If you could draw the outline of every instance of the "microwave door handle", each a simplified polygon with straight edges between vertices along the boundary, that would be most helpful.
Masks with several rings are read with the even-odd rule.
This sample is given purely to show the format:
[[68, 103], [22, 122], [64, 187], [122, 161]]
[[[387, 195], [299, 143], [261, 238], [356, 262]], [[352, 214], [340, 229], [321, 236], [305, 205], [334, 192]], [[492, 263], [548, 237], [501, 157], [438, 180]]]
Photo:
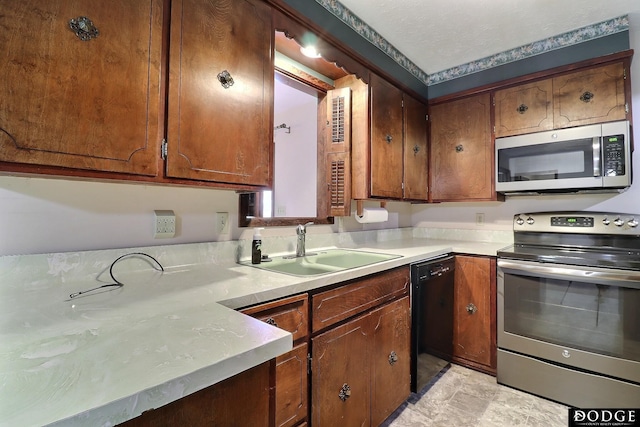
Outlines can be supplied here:
[[592, 145], [593, 155], [593, 177], [602, 177], [601, 165], [602, 157], [602, 152], [601, 148], [602, 146], [601, 141], [601, 137], [594, 137]]

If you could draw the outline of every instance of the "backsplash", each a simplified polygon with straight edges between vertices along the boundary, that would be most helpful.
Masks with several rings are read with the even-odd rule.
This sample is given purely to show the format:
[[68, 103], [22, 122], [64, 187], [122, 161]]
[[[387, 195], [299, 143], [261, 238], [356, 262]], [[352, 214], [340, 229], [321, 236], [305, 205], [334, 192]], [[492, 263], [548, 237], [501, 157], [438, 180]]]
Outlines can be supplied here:
[[[49, 288], [57, 283], [80, 282], [94, 283], [109, 279], [108, 275], [110, 264], [120, 256], [135, 252], [142, 252], [155, 258], [165, 267], [187, 267], [202, 264], [229, 265], [238, 261], [251, 259], [251, 239], [243, 239], [231, 241], [171, 245], [42, 254], [0, 256], [0, 283], [28, 283], [31, 288]], [[499, 230], [440, 229], [436, 228], [408, 227], [402, 228], [341, 233], [307, 234], [307, 249], [315, 249], [337, 247], [365, 247], [370, 243], [416, 238], [481, 242], [502, 242], [508, 245], [512, 240], [512, 232]], [[275, 236], [263, 235], [263, 254], [276, 256], [295, 252], [296, 236]], [[114, 267], [114, 274], [148, 270], [150, 265], [146, 258], [132, 257]]]

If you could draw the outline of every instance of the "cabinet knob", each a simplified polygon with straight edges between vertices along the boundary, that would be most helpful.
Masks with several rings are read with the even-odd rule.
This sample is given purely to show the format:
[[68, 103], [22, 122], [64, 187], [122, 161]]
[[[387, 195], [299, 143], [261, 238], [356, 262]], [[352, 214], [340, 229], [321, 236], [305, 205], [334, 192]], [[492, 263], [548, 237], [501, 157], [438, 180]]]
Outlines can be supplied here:
[[389, 355], [388, 360], [390, 365], [394, 365], [398, 360], [398, 357], [395, 351], [391, 351], [391, 352]]
[[346, 383], [344, 383], [339, 393], [339, 397], [343, 402], [347, 400], [350, 396], [351, 395], [351, 391], [350, 386]]
[[477, 308], [473, 303], [469, 303], [466, 307], [466, 311], [470, 314], [474, 314], [477, 310]]
[[462, 144], [455, 146], [455, 151], [458, 153], [462, 152], [464, 149], [463, 145]]
[[69, 24], [70, 29], [74, 32], [79, 39], [83, 41], [88, 41], [95, 38], [99, 35], [99, 31], [90, 19], [84, 16], [79, 17], [70, 19]]
[[221, 84], [225, 89], [230, 87], [234, 84], [234, 80], [230, 74], [227, 70], [224, 70], [218, 74], [217, 77]]
[[519, 105], [516, 110], [519, 114], [523, 114], [528, 110], [528, 106], [524, 104]]
[[590, 102], [594, 97], [595, 95], [592, 93], [588, 91], [586, 91], [580, 96], [580, 100], [586, 103]]
[[413, 151], [414, 155], [417, 155], [420, 150], [420, 146], [417, 144], [413, 147]]
[[272, 325], [276, 327], [278, 327], [278, 325], [276, 321], [271, 317], [270, 317], [265, 320], [265, 323]]
[[389, 145], [392, 141], [393, 137], [390, 135], [386, 135], [386, 140]]

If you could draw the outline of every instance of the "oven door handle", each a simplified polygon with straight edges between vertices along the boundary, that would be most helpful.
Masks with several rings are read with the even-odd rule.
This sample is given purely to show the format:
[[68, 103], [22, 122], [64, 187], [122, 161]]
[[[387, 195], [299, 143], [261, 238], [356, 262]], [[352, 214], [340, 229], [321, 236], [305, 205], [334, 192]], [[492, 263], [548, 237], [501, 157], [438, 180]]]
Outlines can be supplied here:
[[608, 269], [593, 267], [576, 266], [561, 264], [555, 264], [499, 259], [497, 263], [499, 272], [535, 277], [540, 277], [565, 280], [582, 281], [582, 282], [616, 286], [625, 288], [640, 289], [640, 272], [634, 271], [615, 269]]

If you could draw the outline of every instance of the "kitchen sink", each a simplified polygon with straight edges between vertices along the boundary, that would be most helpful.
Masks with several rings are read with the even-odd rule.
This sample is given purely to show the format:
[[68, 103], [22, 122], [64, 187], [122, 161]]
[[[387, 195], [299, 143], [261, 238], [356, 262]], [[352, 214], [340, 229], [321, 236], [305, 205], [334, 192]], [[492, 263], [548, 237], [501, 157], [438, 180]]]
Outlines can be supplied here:
[[329, 250], [311, 251], [304, 257], [283, 256], [271, 258], [271, 261], [263, 262], [259, 264], [248, 264], [254, 267], [277, 272], [299, 276], [311, 276], [331, 273], [364, 266], [401, 257], [400, 255], [368, 252], [346, 249], [327, 249]]

